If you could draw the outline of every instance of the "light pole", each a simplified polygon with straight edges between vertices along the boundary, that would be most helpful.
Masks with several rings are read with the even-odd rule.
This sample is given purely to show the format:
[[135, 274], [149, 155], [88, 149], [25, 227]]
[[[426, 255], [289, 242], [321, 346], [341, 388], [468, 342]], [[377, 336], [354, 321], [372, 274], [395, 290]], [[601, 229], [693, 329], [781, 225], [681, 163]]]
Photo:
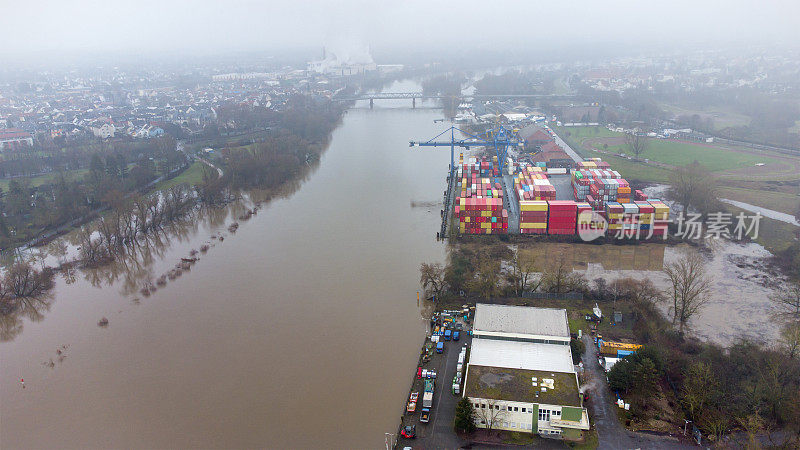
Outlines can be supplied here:
[[394, 441], [394, 435], [395, 434], [386, 432], [385, 435], [385, 440], [386, 450], [391, 450], [392, 447], [393, 449]]
[[686, 436], [687, 429], [688, 423], [691, 423], [691, 421], [686, 419], [684, 419], [685, 423], [684, 427], [684, 431], [683, 435]]

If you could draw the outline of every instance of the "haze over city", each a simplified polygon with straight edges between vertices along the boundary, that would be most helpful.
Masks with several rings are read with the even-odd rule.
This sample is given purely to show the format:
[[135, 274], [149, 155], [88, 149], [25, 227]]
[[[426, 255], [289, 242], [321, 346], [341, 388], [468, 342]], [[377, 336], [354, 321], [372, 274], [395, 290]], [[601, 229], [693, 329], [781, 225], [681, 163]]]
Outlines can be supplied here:
[[784, 1], [387, 1], [33, 0], [3, 3], [0, 18], [0, 448], [304, 448], [580, 448], [593, 449], [800, 448], [800, 26], [800, 3]]

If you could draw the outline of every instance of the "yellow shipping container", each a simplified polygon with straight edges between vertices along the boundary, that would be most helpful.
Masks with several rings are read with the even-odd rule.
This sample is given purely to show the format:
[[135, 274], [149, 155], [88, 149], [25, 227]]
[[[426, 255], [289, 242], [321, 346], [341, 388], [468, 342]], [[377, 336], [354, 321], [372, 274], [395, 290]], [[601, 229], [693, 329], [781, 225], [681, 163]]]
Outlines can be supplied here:
[[471, 222], [470, 221], [470, 217], [468, 216], [464, 218], [464, 222], [467, 223]]
[[547, 227], [547, 223], [520, 223], [520, 228], [542, 229], [544, 229]]
[[492, 213], [492, 211], [481, 211], [481, 217], [491, 217]]
[[483, 222], [485, 223], [481, 223], [481, 228], [485, 229], [490, 228], [491, 228], [491, 223], [489, 222]]
[[545, 201], [534, 201], [524, 200], [520, 202], [520, 211], [548, 211], [548, 203]]

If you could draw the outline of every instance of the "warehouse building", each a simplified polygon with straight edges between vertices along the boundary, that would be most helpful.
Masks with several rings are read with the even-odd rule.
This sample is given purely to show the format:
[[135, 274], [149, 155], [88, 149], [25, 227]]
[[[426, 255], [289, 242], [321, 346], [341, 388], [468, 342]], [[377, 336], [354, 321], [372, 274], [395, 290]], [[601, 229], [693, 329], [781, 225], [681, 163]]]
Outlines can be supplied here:
[[577, 373], [572, 362], [569, 329], [565, 309], [478, 304], [476, 308], [471, 352], [466, 373], [464, 395], [470, 399], [476, 411], [476, 423], [478, 427], [519, 432], [537, 433], [543, 436], [577, 440], [581, 439], [581, 430], [589, 430], [588, 414], [582, 404]]

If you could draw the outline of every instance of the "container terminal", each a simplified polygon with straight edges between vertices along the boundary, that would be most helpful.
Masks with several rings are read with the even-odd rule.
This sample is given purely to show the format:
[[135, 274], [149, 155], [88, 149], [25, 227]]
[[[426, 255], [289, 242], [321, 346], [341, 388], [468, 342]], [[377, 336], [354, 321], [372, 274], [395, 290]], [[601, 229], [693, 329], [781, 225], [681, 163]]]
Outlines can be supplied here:
[[[506, 130], [514, 139], [497, 140], [498, 131], [489, 132], [490, 138], [473, 137], [457, 141], [452, 134], [456, 128], [451, 127], [451, 141], [420, 143], [415, 145], [450, 146], [452, 163], [445, 193], [440, 236], [447, 236], [448, 225], [459, 235], [484, 234], [530, 234], [556, 236], [578, 236], [582, 230], [592, 230], [599, 235], [639, 240], [663, 239], [669, 223], [670, 208], [662, 200], [650, 198], [640, 190], [633, 190], [628, 182], [606, 162], [598, 158], [583, 159], [574, 152], [545, 124], [530, 135], [530, 141], [519, 137], [518, 130]], [[464, 148], [485, 147], [490, 154], [493, 146], [495, 154], [490, 156], [466, 156], [461, 152], [456, 163], [453, 156], [455, 146]], [[522, 155], [516, 159], [507, 150], [535, 145], [537, 152]]]

